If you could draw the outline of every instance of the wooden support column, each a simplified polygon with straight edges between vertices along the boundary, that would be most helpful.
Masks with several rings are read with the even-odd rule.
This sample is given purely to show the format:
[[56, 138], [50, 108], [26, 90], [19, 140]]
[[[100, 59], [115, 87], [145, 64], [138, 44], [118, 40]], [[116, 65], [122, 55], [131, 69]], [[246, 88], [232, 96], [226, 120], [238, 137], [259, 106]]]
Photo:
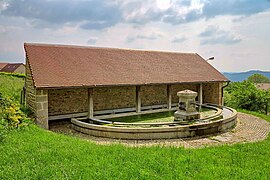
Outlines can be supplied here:
[[171, 110], [172, 102], [171, 88], [171, 85], [167, 85], [167, 107], [170, 111]]
[[219, 83], [219, 91], [218, 95], [219, 99], [219, 105], [225, 106], [224, 105], [224, 99], [223, 95], [224, 97], [223, 90], [223, 83]]
[[199, 88], [199, 104], [203, 104], [203, 96], [202, 83], [200, 83]]
[[93, 108], [93, 88], [89, 88], [88, 91], [88, 118], [93, 118], [94, 111]]
[[141, 88], [140, 86], [136, 86], [136, 112], [139, 113], [141, 112], [141, 96], [140, 92]]

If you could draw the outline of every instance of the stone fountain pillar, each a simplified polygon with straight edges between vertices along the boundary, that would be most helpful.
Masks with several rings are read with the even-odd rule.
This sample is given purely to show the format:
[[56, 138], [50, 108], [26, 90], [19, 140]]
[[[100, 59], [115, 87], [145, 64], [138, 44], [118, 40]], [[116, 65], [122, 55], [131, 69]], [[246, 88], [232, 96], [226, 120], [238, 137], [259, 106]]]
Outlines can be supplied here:
[[201, 113], [197, 112], [195, 104], [195, 99], [198, 93], [190, 90], [183, 90], [185, 91], [181, 91], [177, 92], [177, 96], [179, 97], [179, 106], [178, 110], [174, 113], [174, 120], [177, 121], [189, 121], [200, 118], [200, 114]]

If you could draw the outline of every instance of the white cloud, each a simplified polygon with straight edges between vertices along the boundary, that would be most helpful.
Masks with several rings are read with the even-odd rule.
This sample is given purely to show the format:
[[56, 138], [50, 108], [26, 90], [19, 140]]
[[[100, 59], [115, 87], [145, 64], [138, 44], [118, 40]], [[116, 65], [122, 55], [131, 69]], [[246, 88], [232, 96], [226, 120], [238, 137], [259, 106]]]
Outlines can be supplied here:
[[154, 33], [148, 34], [148, 33], [146, 34], [137, 34], [136, 36], [132, 35], [134, 36], [129, 36], [126, 38], [126, 42], [130, 43], [135, 41], [138, 40], [157, 40], [163, 37], [164, 36], [160, 33]]
[[243, 40], [239, 37], [238, 37], [230, 32], [228, 31], [221, 30], [221, 29], [215, 26], [208, 26], [207, 29], [199, 34], [199, 36], [203, 39], [200, 41], [202, 45], [211, 44], [216, 45], [214, 44], [219, 44], [230, 45], [241, 42]]
[[181, 43], [187, 40], [187, 38], [185, 37], [175, 37], [170, 41], [173, 43]]
[[[258, 69], [269, 70], [269, 61], [270, 53], [268, 49], [270, 42], [269, 34], [270, 24], [270, 2], [264, 0], [250, 4], [256, 1], [244, 1], [230, 0], [226, 3], [214, 0], [195, 0], [191, 1], [187, 0], [175, 1], [177, 0], [156, 0], [125, 0], [103, 1], [94, 0], [90, 1], [77, 1], [73, 0], [69, 1], [60, 0], [56, 1], [47, 0], [41, 1], [30, 0], [18, 1], [11, 0], [0, 2], [0, 61], [24, 61], [24, 57], [23, 42], [52, 43], [82, 45], [92, 45], [99, 46], [156, 50], [184, 52], [196, 52], [206, 58], [214, 55], [216, 60], [209, 62], [221, 71], [235, 71], [253, 69]], [[57, 4], [65, 4], [62, 6], [53, 6]]]
[[92, 45], [96, 44], [96, 43], [98, 39], [94, 37], [92, 37], [87, 40], [87, 44]]
[[0, 4], [0, 12], [6, 10], [8, 7], [8, 2], [6, 1], [1, 1]]

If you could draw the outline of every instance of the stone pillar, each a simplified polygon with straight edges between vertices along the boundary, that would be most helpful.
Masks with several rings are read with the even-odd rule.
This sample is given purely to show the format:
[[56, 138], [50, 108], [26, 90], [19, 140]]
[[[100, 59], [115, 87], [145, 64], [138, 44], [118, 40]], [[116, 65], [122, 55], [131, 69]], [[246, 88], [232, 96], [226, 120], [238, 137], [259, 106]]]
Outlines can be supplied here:
[[136, 112], [139, 113], [141, 112], [141, 95], [140, 90], [141, 92], [141, 86], [136, 86]]
[[171, 110], [172, 102], [171, 88], [171, 85], [167, 85], [167, 107], [170, 111]]
[[38, 126], [43, 128], [45, 129], [49, 129], [48, 116], [48, 90], [41, 90], [37, 89], [36, 92], [36, 122]]
[[94, 113], [93, 106], [93, 88], [89, 88], [88, 91], [88, 118], [93, 118]]

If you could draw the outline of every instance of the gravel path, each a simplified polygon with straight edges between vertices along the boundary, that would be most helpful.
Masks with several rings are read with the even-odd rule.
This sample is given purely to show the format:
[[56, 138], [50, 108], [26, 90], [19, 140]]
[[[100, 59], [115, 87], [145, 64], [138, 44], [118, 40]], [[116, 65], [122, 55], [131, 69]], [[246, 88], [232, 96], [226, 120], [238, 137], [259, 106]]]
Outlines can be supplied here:
[[70, 128], [70, 124], [66, 122], [53, 123], [50, 130], [62, 133], [71, 135], [78, 136], [88, 141], [103, 145], [116, 144], [118, 143], [129, 146], [151, 146], [155, 145], [162, 146], [174, 146], [179, 147], [181, 146], [187, 148], [200, 148], [208, 146], [213, 146], [227, 144], [243, 143], [260, 141], [266, 139], [270, 130], [270, 123], [266, 121], [252, 115], [242, 113], [238, 113], [238, 122], [236, 127], [232, 130], [228, 132], [221, 134], [205, 137], [178, 139], [154, 140], [123, 140], [104, 138], [96, 137], [80, 133]]

